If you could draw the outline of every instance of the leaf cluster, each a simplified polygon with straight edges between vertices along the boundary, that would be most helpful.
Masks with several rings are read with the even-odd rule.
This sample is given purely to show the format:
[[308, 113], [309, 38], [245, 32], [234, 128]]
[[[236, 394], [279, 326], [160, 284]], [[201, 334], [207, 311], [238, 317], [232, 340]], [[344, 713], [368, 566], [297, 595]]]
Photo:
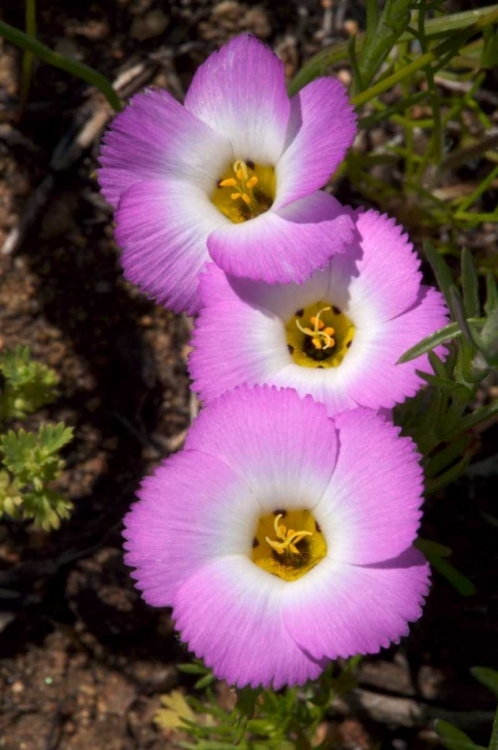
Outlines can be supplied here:
[[50, 489], [50, 483], [58, 477], [63, 469], [64, 463], [59, 454], [60, 449], [71, 440], [74, 431], [60, 422], [55, 425], [42, 425], [36, 434], [22, 429], [16, 431], [10, 430], [0, 437], [0, 455], [3, 459], [4, 468], [0, 468], [0, 512], [6, 513], [14, 518], [25, 519], [32, 519], [35, 524], [46, 530], [58, 527], [61, 519], [69, 517], [73, 505], [61, 495]]
[[[444, 259], [428, 242], [425, 251], [450, 310], [453, 321], [412, 348], [400, 358], [400, 362], [407, 362], [427, 353], [435, 374], [418, 372], [428, 386], [395, 410], [394, 420], [402, 427], [403, 434], [411, 436], [421, 453], [425, 476], [426, 492], [437, 492], [462, 475], [479, 446], [475, 429], [498, 413], [498, 400], [473, 411], [479, 383], [498, 365], [497, 353], [498, 339], [498, 294], [496, 284], [490, 273], [487, 278], [487, 298], [482, 311], [480, 306], [477, 274], [470, 253], [464, 248], [461, 259], [461, 293], [453, 281], [449, 268]], [[419, 539], [416, 544], [434, 568], [449, 581], [463, 597], [475, 594], [474, 584], [449, 562], [450, 549], [431, 540]], [[432, 350], [443, 345], [449, 345], [449, 355], [444, 359]]]
[[177, 695], [163, 696], [162, 703], [167, 707], [158, 710], [155, 719], [158, 726], [166, 729], [179, 728], [193, 740], [179, 741], [177, 746], [190, 750], [227, 750], [236, 746], [243, 750], [291, 750], [295, 748], [325, 750], [328, 741], [316, 742], [317, 728], [324, 720], [334, 698], [347, 692], [356, 686], [353, 670], [361, 657], [355, 657], [348, 661], [342, 669], [332, 664], [323, 672], [319, 680], [309, 683], [302, 688], [288, 688], [284, 691], [276, 692], [271, 689], [255, 689], [248, 687], [236, 690], [236, 705], [232, 711], [222, 708], [213, 689], [215, 679], [210, 670], [197, 660], [190, 664], [181, 665], [181, 671], [198, 676], [195, 688], [206, 690], [203, 700], [191, 696], [185, 697]]
[[[480, 308], [477, 276], [471, 255], [465, 248], [462, 253], [462, 295], [454, 283], [445, 259], [427, 242], [424, 251], [433, 268], [453, 319], [452, 323], [425, 339], [402, 356], [399, 362], [406, 362], [427, 353], [435, 374], [419, 373], [429, 386], [397, 409], [395, 417], [403, 432], [414, 439], [423, 457], [427, 492], [435, 492], [461, 476], [478, 447], [475, 428], [498, 412], [498, 401], [472, 411], [480, 382], [498, 366], [498, 293], [496, 283], [490, 273], [487, 279], [487, 298], [482, 312]], [[449, 353], [445, 361], [432, 350], [443, 344], [449, 344]]]
[[[6, 514], [15, 519], [32, 520], [36, 525], [48, 530], [59, 526], [60, 520], [70, 515], [72, 504], [61, 495], [50, 488], [51, 483], [61, 474], [64, 463], [59, 454], [60, 450], [72, 439], [73, 430], [60, 423], [42, 425], [36, 433], [19, 430], [10, 430], [0, 435], [0, 514]], [[15, 419], [22, 419], [55, 399], [58, 377], [54, 371], [42, 364], [32, 360], [28, 348], [20, 346], [13, 351], [8, 351], [0, 356], [0, 422]]]
[[45, 405], [54, 401], [57, 394], [58, 375], [53, 370], [31, 358], [29, 349], [24, 346], [18, 346], [15, 350], [7, 351], [0, 355], [0, 422], [13, 419], [22, 419]]

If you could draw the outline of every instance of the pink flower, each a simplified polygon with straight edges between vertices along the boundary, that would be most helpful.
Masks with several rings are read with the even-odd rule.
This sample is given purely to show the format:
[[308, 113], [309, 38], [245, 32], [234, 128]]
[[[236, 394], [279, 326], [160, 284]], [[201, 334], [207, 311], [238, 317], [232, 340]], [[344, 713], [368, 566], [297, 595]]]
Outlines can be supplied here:
[[423, 381], [416, 371], [432, 371], [426, 356], [398, 366], [397, 361], [405, 351], [447, 323], [447, 310], [440, 292], [421, 284], [418, 259], [406, 236], [394, 221], [373, 211], [363, 213], [350, 211], [356, 226], [356, 238], [344, 254], [334, 256], [328, 266], [301, 285], [269, 285], [228, 276], [212, 265], [201, 279], [201, 298], [204, 306], [194, 328], [189, 367], [195, 389], [205, 403], [240, 384], [267, 384], [295, 388], [301, 396], [309, 394], [326, 405], [329, 416], [361, 405], [375, 409], [391, 407], [416, 393]]
[[286, 92], [283, 63], [256, 38], [243, 34], [227, 44], [197, 70], [182, 106], [165, 91], [150, 91], [134, 96], [126, 110], [116, 117], [103, 141], [99, 179], [105, 197], [116, 210], [116, 238], [123, 251], [122, 260], [126, 276], [154, 298], [177, 311], [197, 312], [199, 308], [198, 275], [209, 258], [230, 274], [271, 282], [302, 282], [344, 247], [352, 235], [351, 221], [335, 198], [319, 190], [338, 166], [355, 135], [355, 117], [342, 84], [328, 77], [315, 80], [290, 100]]
[[239, 686], [301, 684], [318, 676], [329, 659], [376, 651], [408, 633], [408, 622], [418, 619], [429, 578], [428, 565], [413, 547], [420, 516], [422, 474], [412, 440], [399, 437], [398, 430], [368, 409], [356, 409], [331, 419], [323, 407], [309, 397], [301, 400], [293, 389], [240, 388], [217, 399], [200, 413], [188, 436], [185, 450], [167, 459], [141, 486], [139, 499], [125, 519], [126, 563], [136, 568], [135, 577], [146, 601], [155, 606], [170, 606], [182, 639], [219, 677]]

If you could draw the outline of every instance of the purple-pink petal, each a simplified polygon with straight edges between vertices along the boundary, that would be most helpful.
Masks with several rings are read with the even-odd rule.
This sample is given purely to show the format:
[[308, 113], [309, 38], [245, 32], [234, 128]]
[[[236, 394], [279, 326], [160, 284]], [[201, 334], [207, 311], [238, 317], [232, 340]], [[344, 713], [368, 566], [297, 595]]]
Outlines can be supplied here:
[[348, 98], [346, 89], [337, 79], [327, 78], [320, 78], [307, 85], [291, 100], [291, 110], [287, 133], [285, 150], [277, 166], [277, 199], [275, 203], [276, 210], [324, 186], [345, 156], [354, 139], [356, 130], [356, 117]]
[[[359, 332], [355, 344], [358, 348], [358, 366], [353, 376], [348, 380], [348, 392], [359, 405], [375, 408], [379, 405], [386, 407], [392, 407], [407, 397], [414, 396], [425, 381], [416, 371], [432, 373], [433, 369], [426, 354], [406, 363], [398, 364], [399, 358], [409, 349], [431, 334], [446, 325], [448, 321], [448, 311], [441, 293], [432, 288], [422, 285], [416, 302], [411, 309], [393, 319]], [[444, 359], [448, 351], [442, 346], [435, 350]]]
[[248, 518], [254, 524], [259, 512], [259, 505], [249, 489], [231, 469], [217, 457], [196, 451], [182, 451], [163, 462], [152, 475], [144, 480], [138, 494], [139, 500], [125, 517], [125, 563], [138, 569], [134, 575], [146, 601], [155, 606], [170, 606], [179, 585], [197, 570], [222, 554], [250, 552], [250, 539], [246, 538]]
[[183, 181], [149, 180], [133, 184], [122, 196], [116, 214], [116, 240], [123, 251], [122, 262], [126, 278], [140, 285], [143, 290], [158, 301], [177, 312], [185, 310], [190, 314], [195, 314], [200, 308], [198, 289], [199, 275], [209, 257], [206, 248], [206, 238], [215, 226], [223, 225], [226, 220], [207, 199], [201, 190]]
[[287, 632], [281, 616], [280, 594], [285, 582], [270, 576], [242, 556], [232, 556], [219, 559], [207, 565], [189, 578], [178, 590], [173, 603], [173, 618], [182, 638], [193, 652], [211, 666], [218, 677], [238, 686], [272, 685], [277, 690], [287, 684], [301, 684], [318, 676], [326, 665], [306, 655]]
[[290, 102], [286, 89], [283, 63], [268, 47], [252, 36], [244, 34], [235, 38], [212, 55], [197, 69], [185, 99], [185, 109], [229, 139], [232, 145], [235, 159], [251, 160], [265, 165], [275, 165], [283, 151], [290, 110]]
[[207, 191], [213, 189], [217, 179], [233, 156], [229, 139], [216, 132], [189, 112], [165, 90], [148, 90], [133, 97], [124, 111], [115, 117], [103, 139], [98, 177], [105, 198], [114, 208], [125, 190], [135, 183], [143, 180], [164, 179], [178, 179], [187, 180]]
[[311, 276], [316, 269], [324, 266], [334, 254], [344, 252], [353, 235], [353, 224], [351, 218], [333, 197], [323, 192], [315, 192], [277, 211], [269, 211], [256, 218], [241, 224], [227, 224], [213, 231], [208, 238], [208, 250], [215, 263], [227, 273], [270, 283], [300, 283]]
[[349, 657], [359, 653], [366, 654], [378, 652], [381, 647], [387, 647], [408, 633], [408, 623], [420, 618], [423, 601], [428, 589], [430, 569], [422, 555], [413, 548], [409, 548], [397, 558], [370, 566], [353, 566], [327, 559], [308, 574], [313, 579], [305, 583], [307, 575], [285, 590], [285, 600], [282, 606], [282, 613], [286, 628], [293, 639], [313, 657], [319, 659], [326, 657], [332, 659]]
[[325, 409], [310, 398], [300, 400], [295, 391], [270, 388], [239, 388], [226, 393], [199, 414], [187, 437], [186, 448], [210, 453], [219, 457], [249, 485], [263, 507], [268, 506], [270, 511], [284, 503], [286, 507], [309, 507], [311, 496], [317, 501], [328, 484], [335, 466], [337, 441], [334, 423], [326, 415]]
[[331, 265], [330, 281], [328, 297], [343, 309], [350, 310], [354, 317], [355, 325], [364, 327], [389, 320], [399, 315], [411, 307], [417, 298], [421, 281], [420, 262], [404, 230], [386, 215], [382, 215], [372, 210], [353, 212], [356, 233], [347, 253], [334, 258]]
[[412, 544], [416, 536], [421, 515], [423, 472], [419, 464], [420, 457], [411, 438], [399, 437], [400, 430], [368, 409], [355, 409], [336, 416], [334, 421], [339, 431], [340, 447], [333, 477], [315, 509], [320, 524], [334, 545], [333, 555], [335, 561], [356, 565], [372, 564], [396, 556]]

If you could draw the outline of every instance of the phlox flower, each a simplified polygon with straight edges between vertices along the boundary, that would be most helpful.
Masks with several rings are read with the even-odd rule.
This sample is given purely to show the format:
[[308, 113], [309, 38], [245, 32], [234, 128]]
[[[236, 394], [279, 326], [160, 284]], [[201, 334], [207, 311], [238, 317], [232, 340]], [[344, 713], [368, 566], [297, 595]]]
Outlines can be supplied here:
[[153, 606], [172, 606], [174, 620], [182, 640], [222, 679], [239, 686], [301, 684], [318, 676], [330, 659], [376, 652], [408, 633], [408, 622], [418, 619], [430, 574], [422, 555], [413, 547], [420, 516], [422, 474], [412, 440], [399, 437], [398, 430], [371, 410], [359, 408], [329, 419], [323, 405], [300, 397], [291, 389], [241, 387], [220, 397], [202, 411], [188, 434], [185, 449], [160, 464], [154, 475], [144, 480], [136, 503], [125, 519], [126, 563], [136, 568], [134, 575], [146, 601]]
[[355, 115], [340, 81], [329, 78], [316, 79], [290, 100], [286, 90], [283, 62], [252, 35], [240, 35], [211, 55], [195, 74], [183, 106], [164, 90], [149, 90], [133, 97], [128, 107], [114, 119], [103, 141], [98, 178], [105, 198], [116, 210], [116, 240], [123, 250], [122, 261], [127, 278], [140, 285], [145, 292], [176, 311], [198, 312], [198, 275], [209, 258], [229, 273], [271, 283], [302, 282], [342, 249], [352, 236], [352, 221], [333, 197], [320, 191], [343, 158], [355, 135]]
[[375, 409], [390, 408], [415, 393], [423, 382], [416, 370], [432, 371], [426, 355], [401, 365], [396, 364], [402, 353], [447, 323], [447, 312], [441, 293], [421, 284], [420, 263], [407, 238], [393, 220], [374, 211], [354, 212], [350, 210], [356, 226], [356, 237], [345, 253], [333, 257], [328, 266], [301, 285], [270, 285], [234, 278], [211, 266], [201, 277], [201, 297], [204, 306], [194, 328], [189, 366], [194, 388], [205, 403], [223, 392], [241, 384], [268, 384], [295, 388], [302, 396], [309, 394], [326, 405], [329, 415], [360, 405]]

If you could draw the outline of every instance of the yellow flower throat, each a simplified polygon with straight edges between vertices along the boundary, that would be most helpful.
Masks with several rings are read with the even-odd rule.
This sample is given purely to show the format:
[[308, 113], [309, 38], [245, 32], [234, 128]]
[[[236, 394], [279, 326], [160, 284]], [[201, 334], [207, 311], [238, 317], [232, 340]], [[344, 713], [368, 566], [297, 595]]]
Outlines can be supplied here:
[[303, 576], [319, 563], [325, 556], [327, 552], [327, 544], [319, 526], [311, 512], [307, 510], [277, 510], [273, 512], [260, 517], [253, 540], [252, 558], [253, 562], [264, 570], [287, 581], [297, 580]]
[[353, 342], [355, 331], [355, 326], [351, 321], [338, 307], [326, 303], [321, 300], [305, 308], [297, 310], [286, 324], [285, 329], [288, 348], [294, 362], [299, 365], [314, 368], [327, 368], [339, 366], [343, 360]]
[[223, 174], [210, 198], [213, 204], [228, 218], [235, 223], [241, 223], [256, 217], [265, 212], [270, 208], [274, 201], [276, 190], [275, 169], [271, 166], [258, 165], [251, 161], [236, 160]]

